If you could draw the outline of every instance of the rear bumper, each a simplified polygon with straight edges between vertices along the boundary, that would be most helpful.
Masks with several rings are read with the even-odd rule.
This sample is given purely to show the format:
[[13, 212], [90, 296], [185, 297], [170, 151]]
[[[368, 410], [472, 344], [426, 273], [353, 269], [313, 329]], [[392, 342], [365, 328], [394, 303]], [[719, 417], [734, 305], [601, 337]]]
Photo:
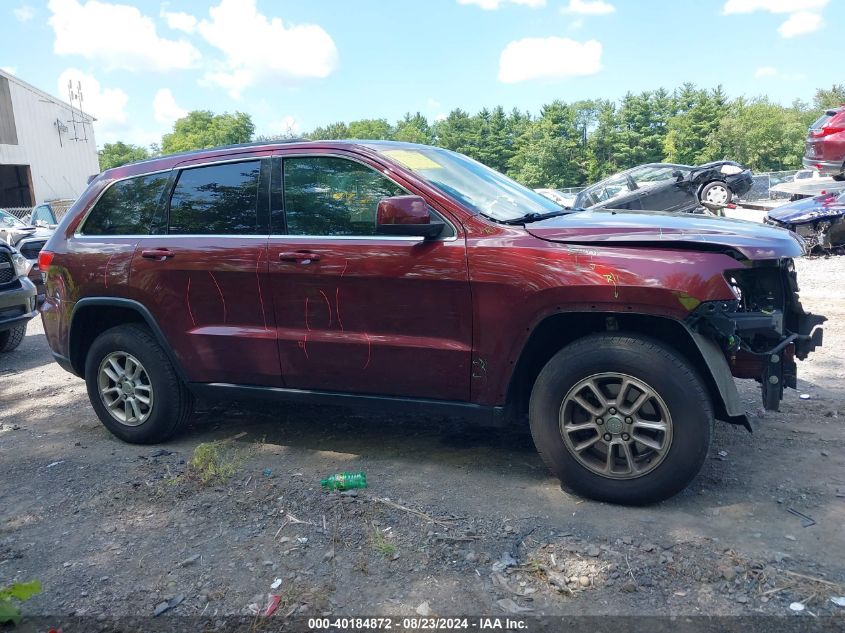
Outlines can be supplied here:
[[821, 176], [831, 176], [843, 173], [843, 169], [845, 165], [842, 161], [821, 161], [821, 160], [804, 157], [802, 161], [804, 168], [816, 170], [820, 173]]
[[36, 290], [30, 279], [20, 278], [9, 287], [5, 289], [0, 289], [0, 331], [6, 331], [26, 322], [37, 314], [36, 305]]
[[726, 183], [735, 196], [741, 196], [748, 192], [753, 187], [753, 177], [750, 170], [746, 170], [735, 176], [731, 176], [726, 179]]

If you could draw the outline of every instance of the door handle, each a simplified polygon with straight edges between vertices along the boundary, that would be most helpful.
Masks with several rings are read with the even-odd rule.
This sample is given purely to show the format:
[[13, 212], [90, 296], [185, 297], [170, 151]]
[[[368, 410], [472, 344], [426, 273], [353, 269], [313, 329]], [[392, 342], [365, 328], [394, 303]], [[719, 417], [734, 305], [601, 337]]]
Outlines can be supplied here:
[[293, 252], [279, 252], [279, 261], [302, 263], [300, 264], [308, 264], [314, 261], [319, 261], [321, 257], [316, 253], [305, 251], [297, 251]]
[[174, 253], [170, 249], [164, 248], [155, 248], [157, 249], [142, 250], [141, 255], [143, 258], [156, 260], [159, 261], [163, 261], [174, 256]]

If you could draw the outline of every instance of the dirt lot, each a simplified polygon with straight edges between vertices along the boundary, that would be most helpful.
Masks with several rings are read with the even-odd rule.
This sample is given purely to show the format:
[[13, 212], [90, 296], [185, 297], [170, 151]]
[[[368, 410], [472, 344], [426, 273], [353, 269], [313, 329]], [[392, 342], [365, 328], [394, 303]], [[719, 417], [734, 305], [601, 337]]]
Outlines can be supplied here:
[[[525, 432], [465, 429], [457, 421], [353, 415], [343, 409], [202, 405], [187, 433], [163, 447], [134, 447], [114, 439], [93, 416], [82, 381], [62, 371], [50, 358], [40, 323], [33, 323], [21, 348], [0, 361], [0, 584], [39, 578], [45, 590], [25, 605], [26, 613], [56, 616], [148, 616], [169, 607], [163, 616], [248, 614], [265, 608], [270, 593], [282, 597], [275, 618], [293, 614], [749, 614], [780, 614], [795, 617], [845, 613], [829, 599], [845, 595], [845, 317], [845, 256], [799, 262], [805, 308], [828, 315], [824, 348], [800, 366], [799, 392], [789, 391], [780, 413], [762, 415], [756, 383], [745, 381], [740, 388], [750, 411], [757, 411], [755, 434], [720, 423], [705, 470], [684, 493], [656, 507], [623, 509], [567, 495], [547, 473]], [[225, 481], [205, 484], [186, 467], [197, 444], [241, 435], [222, 445], [235, 454], [234, 474]], [[371, 487], [355, 495], [322, 492], [318, 480], [339, 470], [366, 470]], [[809, 528], [790, 508], [814, 519]], [[793, 601], [807, 606], [801, 614], [789, 610]]]

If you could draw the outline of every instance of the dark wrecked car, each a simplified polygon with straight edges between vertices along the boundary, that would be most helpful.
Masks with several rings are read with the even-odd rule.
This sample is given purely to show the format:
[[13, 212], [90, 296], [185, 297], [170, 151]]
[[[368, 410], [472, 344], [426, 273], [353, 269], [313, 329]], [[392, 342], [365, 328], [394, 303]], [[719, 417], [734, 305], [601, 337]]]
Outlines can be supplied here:
[[741, 196], [751, 189], [753, 182], [751, 172], [733, 161], [718, 161], [695, 167], [684, 165], [661, 163], [645, 164], [614, 175], [581, 191], [576, 198], [573, 206], [583, 208], [598, 207], [636, 210], [640, 209], [675, 212], [690, 212], [698, 210], [703, 202], [722, 207], [731, 202], [734, 196]]
[[120, 439], [137, 443], [161, 443], [186, 425], [196, 397], [246, 398], [405, 409], [473, 419], [486, 425], [528, 424], [543, 460], [563, 482], [584, 495], [618, 503], [650, 503], [678, 493], [695, 477], [707, 457], [715, 419], [749, 425], [733, 376], [760, 380], [765, 407], [777, 408], [785, 387], [796, 387], [796, 359], [805, 359], [822, 342], [821, 317], [803, 312], [792, 259], [805, 253], [801, 239], [785, 230], [707, 216], [597, 209], [568, 210], [477, 162], [454, 152], [415, 144], [380, 141], [290, 141], [212, 149], [157, 158], [104, 171], [70, 209], [39, 256], [47, 281], [47, 298], [41, 310], [46, 336], [57, 363], [85, 380], [91, 405], [103, 424]]
[[44, 282], [38, 264], [38, 254], [54, 231], [57, 225], [56, 216], [51, 206], [45, 203], [35, 207], [32, 212], [22, 218], [18, 218], [4, 209], [0, 209], [0, 240], [4, 241], [17, 249], [30, 263], [29, 279], [36, 287], [39, 306], [44, 301]]
[[793, 202], [769, 211], [765, 223], [791, 230], [805, 239], [810, 248], [819, 248], [826, 250], [840, 246], [845, 246], [845, 191], [837, 191]]

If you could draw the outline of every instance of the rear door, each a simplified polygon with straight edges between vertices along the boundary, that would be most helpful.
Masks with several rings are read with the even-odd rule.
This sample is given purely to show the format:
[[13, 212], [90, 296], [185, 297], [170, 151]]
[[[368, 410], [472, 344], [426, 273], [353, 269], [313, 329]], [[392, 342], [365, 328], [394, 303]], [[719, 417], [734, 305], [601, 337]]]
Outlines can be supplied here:
[[468, 401], [472, 336], [471, 300], [464, 238], [451, 223], [439, 239], [427, 241], [413, 237], [390, 237], [377, 234], [375, 223], [377, 202], [384, 197], [413, 193], [384, 174], [379, 166], [349, 155], [286, 155], [274, 160], [273, 228], [269, 244], [270, 273], [282, 372], [286, 387], [348, 393], [429, 398]]
[[148, 308], [166, 336], [190, 381], [272, 386], [281, 385], [272, 309], [266, 287], [268, 216], [269, 158], [250, 156], [205, 164], [184, 164], [173, 172], [170, 191], [153, 226], [153, 234], [139, 238], [132, 263], [131, 284], [134, 296]]

